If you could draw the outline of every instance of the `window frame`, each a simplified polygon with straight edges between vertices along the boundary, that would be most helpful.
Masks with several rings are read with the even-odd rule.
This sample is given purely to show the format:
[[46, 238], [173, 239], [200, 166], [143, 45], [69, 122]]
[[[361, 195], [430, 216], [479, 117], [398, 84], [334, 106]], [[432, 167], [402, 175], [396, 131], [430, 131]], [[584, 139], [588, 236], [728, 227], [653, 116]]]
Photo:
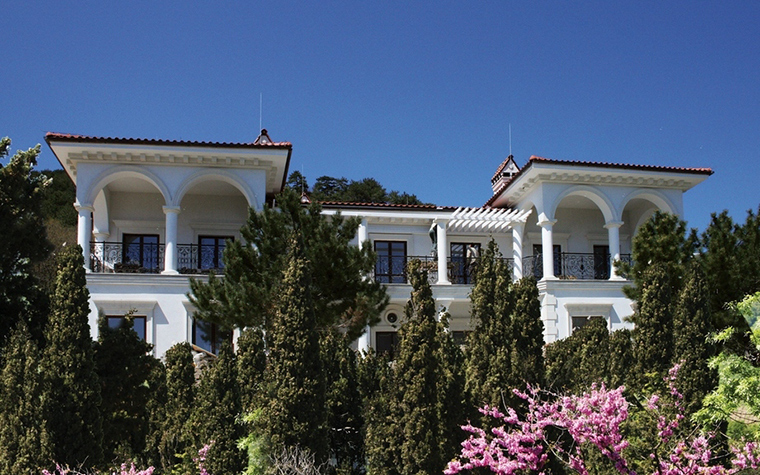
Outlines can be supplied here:
[[[129, 265], [137, 264], [139, 267], [152, 270], [160, 270], [160, 244], [160, 235], [147, 233], [122, 233], [122, 264]], [[126, 242], [131, 238], [138, 238], [139, 256], [137, 261], [128, 260], [128, 255], [130, 246], [135, 245], [135, 241]], [[155, 266], [146, 265], [146, 246], [155, 246], [152, 250]], [[156, 243], [148, 243], [144, 242], [145, 238], [155, 238]]]
[[[143, 341], [147, 341], [147, 327], [148, 315], [132, 315], [133, 321], [133, 329], [137, 334]], [[121, 323], [119, 326], [111, 326], [111, 320], [119, 320], [124, 321], [126, 316], [124, 315], [106, 315], [107, 324], [109, 328], [116, 329], [121, 327]], [[138, 322], [138, 320], [142, 320], [141, 330], [142, 334], [138, 330], [136, 327]]]
[[[223, 269], [224, 267], [222, 256], [228, 240], [234, 243], [234, 236], [228, 235], [230, 236], [205, 235], [198, 235], [198, 269], [203, 270]], [[208, 247], [213, 247], [213, 267], [204, 266], [203, 257], [203, 249]], [[214, 244], [203, 244], [203, 240], [214, 240]]]
[[[233, 342], [233, 331], [221, 329], [219, 325], [215, 323], [203, 322], [204, 324], [208, 325], [211, 331], [211, 335], [208, 342], [203, 341], [201, 336], [202, 344], [197, 341], [197, 337], [200, 332], [207, 333], [198, 324], [199, 322], [194, 318], [192, 318], [191, 337], [191, 343], [195, 346], [215, 355], [218, 355], [220, 349], [222, 344], [227, 340], [231, 345]], [[226, 337], [222, 334], [226, 332], [230, 333], [228, 337]]]
[[[375, 240], [373, 243], [373, 248], [377, 256], [374, 273], [374, 277], [377, 282], [389, 284], [407, 283], [406, 266], [408, 258], [408, 247], [406, 241], [396, 240]], [[378, 272], [381, 268], [381, 263], [384, 256], [387, 260], [387, 273]], [[400, 273], [394, 272], [394, 264], [399, 257], [402, 261]], [[378, 244], [383, 245], [388, 245], [388, 253], [383, 255], [378, 251]], [[393, 249], [394, 245], [403, 245], [403, 254], [399, 255], [395, 254]]]
[[[471, 273], [475, 266], [478, 257], [480, 256], [482, 247], [481, 243], [473, 242], [451, 242], [449, 248], [449, 257], [452, 265], [451, 269], [450, 282], [453, 284], [472, 284], [473, 278]], [[462, 255], [455, 260], [462, 263], [461, 268], [455, 265], [454, 246], [462, 246]], [[475, 258], [468, 256], [470, 249], [476, 249]]]

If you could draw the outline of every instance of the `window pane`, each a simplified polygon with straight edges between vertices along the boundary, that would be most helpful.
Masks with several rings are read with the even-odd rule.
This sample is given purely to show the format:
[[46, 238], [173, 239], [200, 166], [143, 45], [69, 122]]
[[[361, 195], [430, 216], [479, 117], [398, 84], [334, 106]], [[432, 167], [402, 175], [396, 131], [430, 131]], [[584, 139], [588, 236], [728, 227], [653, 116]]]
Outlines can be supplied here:
[[[133, 316], [133, 329], [141, 340], [146, 340], [146, 316]], [[117, 329], [121, 328], [125, 323], [125, 317], [121, 316], [108, 316], [107, 319], [108, 327], [113, 329]]]
[[398, 344], [398, 333], [394, 331], [395, 332], [376, 332], [375, 336], [376, 340], [376, 350], [378, 354], [389, 354], [393, 357], [394, 352]]

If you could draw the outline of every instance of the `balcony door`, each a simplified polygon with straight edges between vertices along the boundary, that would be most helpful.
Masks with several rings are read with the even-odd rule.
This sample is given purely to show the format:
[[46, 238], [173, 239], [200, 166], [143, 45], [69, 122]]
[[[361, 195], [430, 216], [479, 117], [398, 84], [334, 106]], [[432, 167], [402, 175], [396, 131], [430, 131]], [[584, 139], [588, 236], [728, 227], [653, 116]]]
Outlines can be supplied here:
[[404, 241], [374, 241], [374, 248], [377, 255], [377, 259], [375, 267], [375, 280], [382, 283], [406, 283], [406, 275], [405, 271], [407, 256], [407, 243]]
[[155, 270], [159, 269], [159, 236], [150, 234], [123, 234], [123, 252], [122, 263], [129, 265], [135, 265], [150, 270]]
[[[538, 244], [533, 244], [533, 273], [537, 280], [543, 278], [543, 258], [542, 245]], [[557, 244], [553, 244], [554, 275], [558, 276], [562, 275], [562, 258], [561, 245]]]
[[223, 260], [223, 254], [227, 240], [234, 241], [234, 236], [199, 236], [199, 268], [202, 270], [221, 269], [224, 267]]
[[451, 243], [450, 248], [451, 265], [450, 280], [452, 284], [471, 284], [473, 280], [473, 275], [477, 259], [480, 255], [481, 247], [479, 243]]
[[593, 248], [594, 272], [594, 279], [601, 280], [607, 280], [610, 276], [610, 268], [611, 262], [609, 246], [607, 245], [594, 245]]

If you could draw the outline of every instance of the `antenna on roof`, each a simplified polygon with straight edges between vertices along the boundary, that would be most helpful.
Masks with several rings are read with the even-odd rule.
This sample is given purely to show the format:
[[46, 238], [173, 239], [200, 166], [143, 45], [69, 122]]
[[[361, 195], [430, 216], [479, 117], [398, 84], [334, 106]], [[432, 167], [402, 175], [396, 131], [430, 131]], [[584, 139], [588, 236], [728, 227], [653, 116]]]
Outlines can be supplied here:
[[509, 123], [509, 155], [512, 156], [512, 145], [511, 128], [511, 123]]
[[263, 128], [262, 122], [263, 104], [263, 93], [260, 93], [260, 123], [259, 130], [262, 130]]

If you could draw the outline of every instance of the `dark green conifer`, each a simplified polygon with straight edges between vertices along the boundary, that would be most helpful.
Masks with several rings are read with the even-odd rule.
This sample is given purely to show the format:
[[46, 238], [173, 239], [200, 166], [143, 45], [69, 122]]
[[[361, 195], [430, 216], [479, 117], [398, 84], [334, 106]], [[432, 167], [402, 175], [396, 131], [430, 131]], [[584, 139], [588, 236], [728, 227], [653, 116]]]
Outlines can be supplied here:
[[189, 422], [191, 417], [195, 398], [195, 371], [190, 343], [184, 342], [173, 345], [165, 354], [166, 388], [166, 401], [159, 450], [164, 473], [171, 473], [172, 469], [179, 464], [192, 462], [189, 458], [194, 448], [194, 439]]
[[546, 382], [554, 392], [579, 394], [589, 389], [592, 384], [608, 382], [609, 334], [606, 321], [600, 318], [591, 320], [581, 328], [574, 331], [568, 338], [550, 343], [546, 349]]
[[440, 438], [439, 451], [444, 462], [450, 460], [460, 453], [461, 445], [464, 433], [461, 428], [467, 421], [468, 402], [465, 391], [464, 356], [460, 347], [454, 340], [449, 330], [449, 314], [445, 312], [439, 321], [437, 331], [438, 363], [440, 367], [438, 374], [438, 409], [440, 424]]
[[673, 331], [672, 276], [668, 275], [669, 266], [654, 264], [640, 278], [641, 295], [636, 313], [632, 316], [632, 320], [635, 325], [632, 335], [634, 344], [634, 365], [631, 383], [634, 389], [641, 390], [648, 384], [659, 385], [664, 375], [670, 367], [673, 354]]
[[361, 400], [357, 379], [356, 356], [345, 337], [336, 329], [328, 329], [323, 336], [321, 344], [321, 353], [323, 372], [326, 383], [326, 407], [328, 414], [329, 439], [331, 468], [336, 473], [347, 475], [360, 472], [364, 463], [363, 430], [363, 419], [361, 409]]
[[312, 301], [309, 268], [297, 245], [291, 240], [288, 265], [280, 289], [280, 299], [267, 336], [268, 340], [269, 357], [265, 380], [266, 393], [262, 406], [261, 425], [270, 453], [280, 453], [284, 448], [295, 447], [309, 450], [320, 464], [327, 460], [327, 434], [326, 430], [327, 416], [325, 409], [325, 387], [319, 355], [319, 336], [317, 332], [317, 322]]
[[260, 404], [263, 388], [264, 375], [266, 367], [266, 359], [264, 335], [260, 327], [252, 327], [242, 331], [237, 341], [237, 353], [236, 357], [242, 411], [246, 413], [251, 412]]
[[100, 382], [95, 368], [93, 343], [88, 322], [89, 306], [82, 249], [78, 245], [66, 248], [60, 258], [55, 293], [52, 304], [52, 310], [45, 332], [46, 346], [41, 363], [45, 381], [42, 401], [46, 428], [51, 440], [53, 461], [73, 466], [98, 466], [103, 460], [102, 442], [103, 438]]
[[511, 369], [511, 374], [509, 378], [512, 387], [522, 388], [527, 384], [538, 387], [544, 383], [544, 362], [543, 353], [544, 339], [543, 335], [544, 327], [541, 317], [540, 304], [537, 285], [535, 278], [531, 276], [522, 279], [515, 284], [512, 294], [515, 302], [512, 314], [510, 331], [512, 340], [510, 359]]
[[399, 471], [403, 475], [429, 474], [438, 473], [444, 468], [445, 462], [439, 450], [441, 436], [440, 415], [438, 409], [439, 354], [435, 303], [426, 271], [421, 269], [420, 261], [414, 260], [409, 264], [408, 273], [410, 282], [413, 288], [411, 297], [406, 306], [406, 322], [401, 326], [398, 353], [395, 363], [396, 396], [393, 403], [396, 422], [400, 428], [401, 439], [396, 442], [400, 459]]
[[357, 370], [364, 417], [365, 421], [363, 436], [366, 458], [366, 467], [367, 473], [375, 475], [398, 475], [400, 468], [399, 446], [398, 442], [401, 438], [401, 427], [397, 424], [392, 407], [392, 403], [396, 394], [393, 370], [388, 355], [381, 355], [371, 352], [360, 359]]
[[41, 405], [42, 383], [39, 367], [39, 352], [25, 322], [20, 320], [5, 346], [4, 363], [0, 376], [0, 473], [12, 475], [21, 475], [40, 472], [42, 468], [48, 466], [51, 460], [50, 443], [45, 429]]
[[148, 382], [155, 360], [149, 353], [153, 346], [141, 339], [133, 329], [133, 316], [129, 314], [124, 317], [120, 328], [109, 328], [106, 316], [101, 314], [98, 322], [99, 332], [98, 340], [95, 344], [95, 356], [96, 368], [101, 385], [103, 425], [103, 448], [106, 461], [111, 462], [118, 460], [133, 460], [139, 457], [145, 449], [146, 438], [149, 428], [148, 401], [150, 397]]
[[147, 425], [147, 429], [145, 449], [142, 454], [136, 461], [141, 462], [141, 466], [152, 466], [160, 469], [163, 465], [161, 451], [161, 447], [166, 416], [167, 390], [167, 385], [166, 368], [160, 360], [153, 359], [147, 383], [149, 397], [146, 403]]
[[238, 442], [244, 435], [241, 424], [235, 423], [241, 409], [236, 360], [231, 345], [224, 341], [216, 360], [204, 371], [198, 388], [193, 415], [193, 432], [196, 438], [196, 447], [199, 448], [206, 444], [211, 444], [207, 454], [205, 466], [211, 474], [239, 474], [245, 466], [245, 455], [238, 447]]
[[714, 348], [709, 338], [712, 328], [710, 314], [709, 297], [705, 280], [700, 268], [695, 265], [688, 270], [686, 282], [680, 297], [673, 324], [674, 340], [673, 364], [681, 364], [676, 383], [684, 398], [683, 402], [686, 415], [690, 415], [701, 408], [703, 398], [714, 389], [717, 383], [717, 376], [714, 370], [709, 368], [708, 364], [709, 360], [714, 354]]

